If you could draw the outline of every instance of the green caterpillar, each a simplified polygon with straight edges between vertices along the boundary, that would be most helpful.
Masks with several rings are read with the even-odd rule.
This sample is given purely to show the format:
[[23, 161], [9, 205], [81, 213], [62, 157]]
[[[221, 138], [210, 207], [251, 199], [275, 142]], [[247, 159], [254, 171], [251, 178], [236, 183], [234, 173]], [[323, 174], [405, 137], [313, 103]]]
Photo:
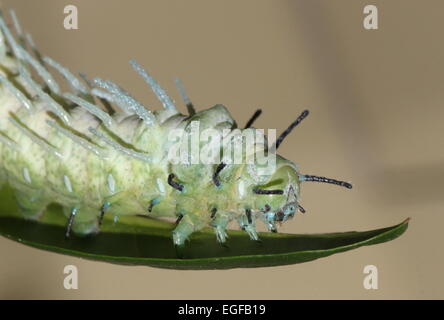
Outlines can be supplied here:
[[[66, 236], [98, 233], [104, 215], [111, 215], [117, 220], [119, 216], [144, 214], [153, 217], [175, 217], [177, 225], [172, 234], [173, 244], [180, 247], [192, 233], [206, 226], [213, 226], [218, 242], [225, 243], [227, 236], [226, 230], [229, 223], [235, 219], [252, 240], [258, 240], [255, 221], [260, 220], [272, 231], [276, 232], [278, 224], [287, 221], [299, 211], [306, 212], [300, 205], [300, 184], [304, 181], [315, 181], [331, 183], [350, 188], [350, 183], [317, 176], [300, 174], [296, 165], [275, 153], [286, 136], [309, 114], [305, 111], [270, 145], [262, 131], [250, 127], [262, 111], [257, 111], [244, 128], [240, 129], [222, 104], [197, 113], [179, 82], [178, 87], [188, 109], [187, 116], [178, 112], [173, 101], [148, 73], [135, 60], [130, 62], [135, 71], [146, 81], [164, 106], [162, 110], [152, 112], [115, 83], [97, 78], [91, 81], [84, 75], [79, 79], [55, 61], [40, 54], [29, 35], [23, 33], [13, 12], [11, 12], [17, 41], [0, 16], [0, 177], [2, 183], [10, 183], [25, 218], [38, 219], [51, 202], [63, 205], [67, 220]], [[169, 158], [172, 148], [191, 140], [193, 128], [197, 123], [202, 130], [208, 130], [224, 138], [225, 144], [218, 146], [214, 140], [198, 141], [198, 147], [212, 149], [211, 163], [194, 163], [187, 154], [182, 162], [174, 163]], [[62, 92], [49, 69], [57, 70], [67, 81], [73, 92]], [[240, 152], [244, 163], [231, 162], [225, 151], [229, 144], [232, 152]], [[265, 174], [260, 173], [264, 166], [259, 160], [274, 158], [272, 170]], [[249, 133], [260, 138], [250, 146], [242, 139]], [[178, 141], [171, 141], [171, 132], [179, 132]]]

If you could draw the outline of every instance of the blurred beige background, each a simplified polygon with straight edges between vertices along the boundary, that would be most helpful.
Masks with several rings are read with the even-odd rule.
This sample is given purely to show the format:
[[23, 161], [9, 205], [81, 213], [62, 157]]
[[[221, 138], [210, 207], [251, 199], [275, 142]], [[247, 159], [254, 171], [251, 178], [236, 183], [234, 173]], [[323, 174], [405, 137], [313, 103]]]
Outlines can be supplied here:
[[[281, 267], [219, 271], [178, 271], [139, 267], [128, 267], [88, 261], [29, 248], [0, 238], [0, 298], [52, 298], [199, 299], [289, 299], [334, 298], [379, 299], [444, 298], [444, 255], [442, 247], [444, 172], [443, 129], [444, 107], [444, 42], [441, 36], [444, 26], [442, 1], [288, 0], [169, 1], [103, 0], [2, 0], [4, 8], [15, 8], [23, 28], [30, 32], [42, 52], [59, 61], [72, 70], [115, 80], [148, 105], [160, 107], [150, 91], [127, 63], [130, 58], [135, 58], [148, 69], [176, 100], [180, 101], [173, 82], [175, 75], [182, 79], [192, 100], [198, 108], [206, 108], [218, 103], [225, 104], [242, 125], [258, 106], [265, 110], [255, 127], [284, 129], [304, 108], [309, 108], [312, 115], [282, 144], [281, 153], [299, 164], [302, 172], [334, 177], [352, 181], [355, 187], [351, 191], [324, 184], [304, 184], [302, 192], [302, 202], [308, 213], [285, 225], [281, 232], [310, 233], [373, 229], [398, 223], [412, 216], [410, 227], [406, 234], [392, 242], [364, 248], [308, 263]], [[66, 291], [63, 287], [63, 266], [74, 263], [80, 270], [79, 290]], [[79, 9], [79, 30], [66, 31], [63, 27], [63, 7], [74, 3]], [[379, 31], [363, 29], [363, 7], [373, 3], [379, 8]], [[379, 290], [363, 289], [363, 267], [369, 264], [377, 265], [379, 272]]]

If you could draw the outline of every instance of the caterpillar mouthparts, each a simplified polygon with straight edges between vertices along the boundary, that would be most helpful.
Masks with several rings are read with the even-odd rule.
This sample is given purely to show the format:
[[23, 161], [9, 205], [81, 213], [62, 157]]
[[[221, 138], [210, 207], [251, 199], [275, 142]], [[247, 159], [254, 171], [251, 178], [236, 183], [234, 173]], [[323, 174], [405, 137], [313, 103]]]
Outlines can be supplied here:
[[[181, 247], [190, 234], [208, 225], [214, 228], [217, 241], [224, 243], [227, 237], [226, 228], [231, 221], [236, 221], [252, 240], [258, 240], [256, 221], [261, 220], [271, 232], [276, 232], [278, 225], [292, 218], [298, 211], [306, 213], [300, 203], [300, 184], [305, 181], [325, 182], [351, 188], [351, 183], [318, 176], [301, 174], [294, 163], [278, 155], [276, 151], [287, 136], [310, 113], [306, 110], [271, 144], [262, 130], [253, 128], [253, 124], [263, 111], [258, 109], [242, 129], [237, 128], [236, 122], [222, 104], [197, 112], [179, 79], [176, 84], [189, 114], [181, 114], [177, 109], [175, 103], [143, 67], [134, 60], [129, 63], [139, 76], [148, 84], [163, 106], [161, 110], [151, 111], [124, 89], [112, 81], [99, 78], [88, 79], [84, 74], [80, 74], [80, 79], [56, 61], [40, 53], [28, 34], [23, 33], [12, 10], [17, 41], [0, 15], [0, 181], [11, 184], [24, 217], [37, 220], [47, 206], [54, 202], [62, 205], [67, 219], [66, 237], [98, 233], [104, 217], [109, 215], [117, 220], [119, 216], [144, 214], [154, 218], [171, 217], [178, 219], [172, 235], [174, 245]], [[59, 72], [69, 85], [72, 91], [64, 92], [49, 71]], [[240, 157], [241, 161], [232, 160], [234, 154]]]

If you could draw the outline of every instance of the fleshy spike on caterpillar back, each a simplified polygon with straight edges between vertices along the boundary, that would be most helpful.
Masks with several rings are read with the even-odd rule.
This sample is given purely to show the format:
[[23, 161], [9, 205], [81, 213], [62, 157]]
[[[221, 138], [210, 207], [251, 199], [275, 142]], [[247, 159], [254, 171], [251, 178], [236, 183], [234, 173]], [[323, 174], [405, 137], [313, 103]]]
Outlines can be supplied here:
[[[178, 79], [177, 85], [187, 107], [189, 115], [179, 113], [173, 101], [143, 67], [133, 60], [129, 63], [141, 78], [148, 84], [163, 106], [162, 110], [152, 111], [114, 82], [97, 78], [89, 80], [82, 74], [83, 82], [67, 69], [53, 59], [41, 55], [29, 36], [23, 33], [12, 11], [18, 42], [0, 16], [0, 182], [8, 182], [14, 190], [19, 204], [25, 217], [37, 220], [50, 202], [62, 204], [67, 220], [66, 236], [98, 233], [104, 215], [115, 216], [144, 214], [154, 217], [177, 217], [177, 225], [172, 234], [174, 245], [182, 246], [191, 233], [209, 225], [214, 228], [217, 240], [222, 243], [226, 241], [228, 224], [235, 219], [251, 238], [257, 241], [256, 220], [260, 220], [274, 233], [278, 224], [289, 220], [297, 211], [306, 212], [300, 205], [300, 183], [304, 181], [327, 182], [351, 188], [351, 184], [318, 176], [300, 174], [295, 164], [274, 153], [286, 136], [309, 114], [305, 110], [281, 135], [269, 149], [262, 131], [250, 127], [262, 111], [257, 111], [243, 129], [239, 129], [226, 108], [220, 104], [197, 113]], [[196, 163], [187, 155], [178, 162], [170, 161], [169, 155], [173, 147], [189, 141], [196, 126], [201, 130], [209, 130], [225, 140], [220, 146], [215, 140], [197, 141], [200, 148], [214, 151], [209, 158], [214, 162]], [[264, 164], [259, 162], [258, 154], [264, 153], [275, 158], [275, 166], [265, 174], [261, 174]], [[67, 81], [73, 92], [62, 92], [48, 68], [60, 73]], [[235, 163], [225, 156], [225, 148], [230, 146], [234, 153], [240, 152], [245, 162]], [[242, 140], [248, 133], [262, 138], [249, 145]], [[176, 133], [176, 140], [171, 140], [171, 133]], [[98, 101], [107, 107], [101, 107]]]

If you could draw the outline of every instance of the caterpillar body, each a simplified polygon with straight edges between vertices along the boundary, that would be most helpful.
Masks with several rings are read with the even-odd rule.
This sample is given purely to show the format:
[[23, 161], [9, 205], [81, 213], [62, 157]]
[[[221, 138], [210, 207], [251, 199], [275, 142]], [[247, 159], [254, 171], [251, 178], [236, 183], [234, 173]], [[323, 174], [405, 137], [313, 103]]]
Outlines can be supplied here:
[[[178, 87], [188, 108], [189, 115], [179, 114], [173, 101], [149, 74], [134, 59], [129, 63], [147, 83], [163, 105], [163, 109], [153, 112], [146, 108], [126, 91], [111, 81], [95, 78], [91, 81], [84, 76], [82, 81], [55, 61], [40, 54], [29, 35], [23, 33], [12, 10], [16, 36], [12, 35], [2, 15], [0, 21], [0, 180], [13, 188], [21, 211], [26, 218], [38, 219], [49, 204], [54, 202], [62, 205], [67, 219], [66, 236], [98, 233], [104, 215], [118, 216], [143, 214], [154, 217], [177, 217], [177, 225], [172, 233], [173, 244], [181, 247], [192, 233], [206, 226], [214, 227], [217, 241], [224, 243], [227, 238], [226, 228], [231, 221], [237, 221], [253, 240], [258, 240], [255, 221], [260, 220], [272, 231], [276, 231], [277, 225], [290, 219], [297, 211], [306, 212], [300, 205], [300, 184], [304, 181], [315, 181], [331, 183], [351, 188], [350, 183], [317, 176], [300, 174], [295, 163], [276, 154], [276, 150], [287, 135], [309, 114], [305, 111], [270, 145], [266, 142], [256, 142], [252, 151], [238, 138], [249, 132], [265, 138], [264, 133], [250, 126], [260, 113], [259, 109], [243, 129], [238, 129], [237, 124], [222, 104], [196, 113], [179, 82]], [[243, 153], [244, 159], [249, 159], [260, 151], [275, 156], [275, 167], [267, 174], [258, 174], [262, 165], [256, 162], [232, 163], [222, 155], [223, 144], [214, 154], [215, 163], [172, 163], [167, 157], [174, 143], [169, 139], [171, 131], [180, 129], [183, 134], [178, 137], [181, 142], [186, 141], [196, 121], [202, 129], [210, 129], [224, 137]], [[59, 72], [72, 88], [72, 92], [62, 92], [49, 70]], [[212, 147], [213, 140], [199, 143], [200, 147]]]

